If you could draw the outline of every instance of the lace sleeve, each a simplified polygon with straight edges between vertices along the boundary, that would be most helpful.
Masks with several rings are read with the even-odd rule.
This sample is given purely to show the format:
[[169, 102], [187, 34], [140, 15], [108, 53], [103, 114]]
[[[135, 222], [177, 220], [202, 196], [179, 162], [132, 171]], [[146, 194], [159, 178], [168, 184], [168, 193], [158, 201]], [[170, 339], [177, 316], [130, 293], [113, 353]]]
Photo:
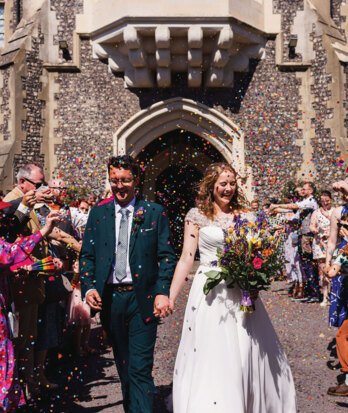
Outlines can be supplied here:
[[209, 222], [208, 218], [203, 215], [198, 209], [199, 208], [194, 208], [190, 209], [185, 218], [185, 219], [186, 222], [190, 222], [196, 225], [200, 228], [207, 225]]

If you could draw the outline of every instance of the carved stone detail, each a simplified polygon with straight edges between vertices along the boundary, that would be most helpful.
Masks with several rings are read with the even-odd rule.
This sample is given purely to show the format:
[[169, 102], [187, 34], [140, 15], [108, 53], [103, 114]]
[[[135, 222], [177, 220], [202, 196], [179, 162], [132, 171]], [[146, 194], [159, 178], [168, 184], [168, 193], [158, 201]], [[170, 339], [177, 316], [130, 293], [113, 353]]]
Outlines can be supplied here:
[[219, 24], [196, 23], [192, 24], [176, 24], [172, 22], [169, 24], [123, 24], [119, 27], [110, 28], [104, 33], [99, 31], [95, 37], [91, 36], [94, 56], [108, 63], [109, 71], [117, 73], [124, 73], [125, 86], [141, 88], [158, 87], [163, 88], [170, 87], [172, 83], [172, 73], [187, 73], [188, 86], [196, 88], [201, 87], [233, 87], [234, 71], [248, 71], [250, 58], [263, 59], [265, 39], [262, 35], [243, 28], [241, 25]]

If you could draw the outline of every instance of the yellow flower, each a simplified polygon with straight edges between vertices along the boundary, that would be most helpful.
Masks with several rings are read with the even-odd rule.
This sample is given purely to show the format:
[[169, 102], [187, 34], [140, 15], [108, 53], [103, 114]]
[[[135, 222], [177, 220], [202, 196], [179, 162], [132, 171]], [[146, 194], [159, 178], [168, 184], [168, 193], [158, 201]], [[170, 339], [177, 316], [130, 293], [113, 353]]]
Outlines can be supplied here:
[[225, 239], [226, 244], [227, 243], [231, 243], [231, 238], [227, 237]]

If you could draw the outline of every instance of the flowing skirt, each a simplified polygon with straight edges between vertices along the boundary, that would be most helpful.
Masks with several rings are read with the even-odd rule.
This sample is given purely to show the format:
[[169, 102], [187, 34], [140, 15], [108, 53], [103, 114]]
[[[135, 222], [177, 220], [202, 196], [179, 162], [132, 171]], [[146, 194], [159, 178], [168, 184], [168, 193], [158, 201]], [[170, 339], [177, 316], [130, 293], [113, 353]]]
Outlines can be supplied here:
[[260, 298], [256, 302], [256, 311], [250, 315], [239, 310], [241, 291], [237, 288], [229, 289], [223, 282], [213, 289], [206, 297], [203, 293], [203, 286], [206, 280], [204, 273], [212, 268], [200, 266], [197, 271], [191, 289], [184, 318], [182, 335], [175, 366], [173, 384], [173, 401], [174, 413], [296, 413], [296, 398], [293, 380], [289, 365], [268, 315]]

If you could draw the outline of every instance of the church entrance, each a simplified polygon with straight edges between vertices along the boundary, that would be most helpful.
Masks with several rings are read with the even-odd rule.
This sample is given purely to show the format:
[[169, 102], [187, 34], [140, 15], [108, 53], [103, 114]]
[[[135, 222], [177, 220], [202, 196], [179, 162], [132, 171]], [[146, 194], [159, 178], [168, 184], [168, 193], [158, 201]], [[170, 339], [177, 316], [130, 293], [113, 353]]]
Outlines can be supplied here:
[[189, 209], [195, 206], [195, 200], [197, 184], [200, 180], [206, 167], [213, 162], [224, 161], [223, 155], [208, 141], [191, 132], [181, 129], [177, 129], [161, 136], [151, 142], [138, 154], [137, 158], [143, 171], [143, 184], [140, 190], [145, 198], [157, 202], [166, 208], [170, 222], [174, 244], [177, 254], [181, 253], [183, 237], [184, 218]]

